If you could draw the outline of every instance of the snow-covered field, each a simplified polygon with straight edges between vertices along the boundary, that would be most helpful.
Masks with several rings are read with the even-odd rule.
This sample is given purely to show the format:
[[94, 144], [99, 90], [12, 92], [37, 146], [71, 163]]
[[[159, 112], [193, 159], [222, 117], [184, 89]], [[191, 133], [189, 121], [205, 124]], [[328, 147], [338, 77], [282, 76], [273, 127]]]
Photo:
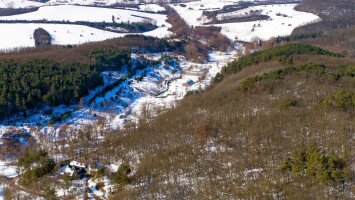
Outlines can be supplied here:
[[[148, 32], [142, 33], [144, 35], [158, 37], [166, 37], [171, 34], [167, 29], [172, 26], [165, 22], [167, 15], [147, 13], [129, 10], [78, 6], [68, 5], [62, 5], [60, 6], [48, 6], [42, 7], [37, 11], [29, 13], [11, 16], [0, 17], [0, 20], [37, 20], [60, 21], [67, 21], [74, 22], [78, 21], [95, 22], [112, 22], [113, 18], [114, 18], [116, 22], [145, 22], [149, 17], [149, 22], [158, 25], [157, 29]], [[40, 27], [43, 28], [50, 33], [53, 39], [52, 43], [60, 45], [73, 44], [81, 44], [91, 42], [100, 41], [113, 38], [121, 37], [127, 34], [110, 32], [80, 25], [58, 24], [16, 23], [0, 23], [0, 50], [6, 50], [14, 48], [29, 47], [33, 47], [34, 43], [33, 34], [34, 30]]]
[[[235, 12], [219, 14], [217, 18], [228, 16], [238, 16], [244, 13], [250, 12], [250, 10], [262, 10], [261, 14], [268, 15], [271, 19], [246, 22], [215, 24], [212, 25], [222, 27], [222, 33], [232, 40], [239, 39], [237, 40], [249, 41], [256, 37], [265, 40], [269, 39], [272, 37], [283, 36], [291, 34], [296, 27], [320, 20], [320, 18], [314, 14], [296, 11], [294, 8], [297, 4], [279, 4], [275, 5], [270, 5], [254, 6]], [[174, 5], [173, 7], [190, 26], [200, 26], [209, 21], [203, 14], [203, 10], [212, 10], [219, 9], [221, 5], [217, 1], [203, 0], [200, 2], [196, 2], [186, 3], [186, 8], [179, 5]], [[278, 14], [285, 14], [288, 16], [286, 17]], [[233, 3], [228, 0], [229, 5]]]
[[[128, 122], [136, 122], [139, 118], [141, 110], [147, 107], [168, 107], [177, 101], [183, 98], [187, 91], [203, 89], [208, 85], [211, 79], [230, 59], [235, 58], [234, 52], [230, 53], [215, 52], [210, 54], [210, 61], [205, 64], [190, 63], [180, 59], [179, 66], [149, 66], [143, 71], [138, 72], [127, 81], [121, 84], [101, 98], [96, 99], [92, 105], [74, 111], [71, 116], [65, 122], [75, 125], [90, 123], [95, 120], [97, 116], [102, 116], [108, 120], [111, 127], [121, 127]], [[112, 22], [112, 18], [122, 22], [140, 22], [150, 18], [160, 27], [152, 31], [142, 34], [159, 37], [167, 37], [170, 33], [167, 29], [172, 25], [165, 23], [167, 15], [141, 12], [133, 10], [89, 7], [74, 5], [56, 5], [60, 4], [77, 4], [88, 5], [94, 1], [75, 0], [71, 1], [58, 1], [50, 0], [37, 11], [20, 15], [0, 17], [0, 20], [44, 20], [67, 21]], [[236, 38], [248, 41], [255, 37], [266, 39], [274, 36], [290, 34], [295, 27], [318, 19], [318, 17], [312, 14], [294, 11], [295, 4], [277, 4], [279, 5], [253, 6], [242, 10], [216, 15], [219, 19], [232, 16], [239, 16], [254, 10], [260, 10], [261, 14], [269, 15], [271, 19], [252, 22], [218, 24], [214, 25], [222, 27], [222, 32], [232, 40]], [[124, 36], [125, 34], [101, 30], [81, 25], [25, 23], [21, 24], [0, 24], [0, 51], [18, 47], [34, 47], [33, 31], [41, 26], [53, 36], [52, 43], [61, 45], [72, 44], [79, 44]], [[206, 21], [202, 16], [203, 10], [217, 10], [226, 5], [233, 5], [241, 0], [202, 0], [186, 3], [186, 7], [176, 4], [171, 4], [189, 25], [203, 25]], [[17, 120], [18, 127], [26, 128], [34, 122], [44, 125], [48, 119], [40, 113], [23, 120]], [[156, 4], [140, 5], [141, 10], [163, 11], [164, 8]], [[63, 113], [73, 109], [73, 107], [57, 107], [58, 113]], [[14, 5], [19, 3], [23, 7], [32, 1], [14, 0]], [[7, 130], [8, 126], [0, 126], [0, 130], [3, 134]], [[111, 4], [116, 2], [108, 0], [100, 2], [104, 4]], [[141, 82], [134, 79], [145, 73]], [[160, 58], [161, 54], [147, 56]], [[4, 0], [0, 6], [9, 5]], [[45, 128], [44, 132], [52, 130]], [[47, 6], [50, 4], [57, 4], [54, 6]]]
[[[106, 5], [111, 5], [117, 3], [123, 3], [126, 1], [122, 0], [49, 0], [48, 2], [44, 3], [37, 2], [29, 0], [1, 0], [0, 3], [0, 8], [19, 8], [38, 7], [48, 5], [96, 5], [101, 6]], [[131, 1], [134, 3], [138, 3], [138, 1]]]
[[6, 39], [0, 39], [0, 50], [3, 50], [21, 47], [34, 47], [35, 43], [33, 36], [34, 30], [40, 27], [43, 28], [50, 33], [53, 39], [51, 43], [60, 45], [73, 44], [80, 44], [89, 42], [100, 41], [112, 38], [121, 37], [125, 35], [125, 34], [109, 32], [85, 26], [80, 25], [48, 24], [38, 24], [32, 23], [30, 24], [0, 24], [0, 34], [1, 38], [8, 38]]
[[146, 17], [150, 19], [158, 26], [167, 25], [166, 21], [166, 15], [152, 13], [148, 13], [130, 10], [122, 9], [102, 8], [96, 7], [92, 7], [69, 5], [60, 5], [58, 6], [47, 6], [41, 7], [36, 11], [28, 13], [10, 16], [0, 17], [0, 20], [36, 20], [59, 21], [67, 21], [74, 22], [78, 21], [95, 22], [113, 22], [113, 17], [116, 22], [141, 22], [146, 21]]
[[[45, 4], [48, 5], [58, 5], [62, 4], [81, 5], [97, 5], [101, 6], [105, 5], [105, 6], [114, 4], [118, 3], [127, 4], [137, 4], [141, 1], [137, 0], [128, 0], [130, 1], [122, 0], [50, 0]], [[148, 2], [154, 2], [154, 0], [152, 1], [148, 0]]]
[[[57, 24], [43, 24], [29, 23], [31, 24], [24, 23], [8, 24], [0, 24], [0, 51], [10, 50], [14, 48], [29, 47], [34, 47], [35, 44], [33, 36], [33, 32], [38, 28], [43, 28], [52, 35], [52, 44], [62, 45], [73, 44], [81, 44], [90, 42], [101, 41], [108, 39], [116, 38], [121, 37], [128, 34], [111, 32], [109, 31], [101, 30], [81, 25]], [[152, 31], [142, 33], [142, 35], [160, 37], [160, 38], [165, 37], [170, 34], [168, 27], [159, 27]]]
[[67, 4], [71, 4], [88, 5], [96, 5], [94, 4], [101, 5], [109, 5], [117, 3], [121, 3], [125, 1], [121, 0], [49, 0], [46, 4], [50, 5]]
[[[90, 5], [98, 1], [85, 1], [81, 0], [65, 1], [52, 0], [45, 4], [35, 3], [31, 1], [21, 0], [14, 0], [13, 7], [25, 7], [34, 4], [33, 6], [41, 6], [38, 11], [17, 15], [0, 17], [0, 20], [33, 20], [66, 21], [75, 22], [79, 21], [94, 22], [111, 22], [114, 20], [117, 22], [138, 22], [149, 21], [159, 27], [155, 30], [144, 33], [144, 35], [163, 38], [172, 34], [167, 29], [172, 26], [166, 22], [166, 15], [162, 14], [140, 12], [135, 10], [106, 8], [78, 6], [79, 5], [57, 5], [60, 4], [73, 4]], [[222, 33], [232, 40], [238, 39], [239, 40], [250, 41], [256, 37], [266, 40], [272, 37], [288, 35], [297, 27], [309, 23], [319, 20], [319, 17], [309, 13], [299, 12], [294, 10], [295, 4], [280, 4], [276, 5], [254, 6], [241, 10], [217, 15], [218, 19], [226, 17], [239, 16], [248, 13], [252, 10], [260, 10], [261, 14], [270, 16], [270, 19], [249, 22], [214, 24], [212, 25], [222, 27]], [[80, 44], [90, 42], [100, 41], [124, 36], [126, 34], [100, 30], [93, 28], [79, 25], [51, 24], [12, 24], [2, 23], [0, 26], [0, 51], [8, 50], [13, 48], [30, 47], [34, 47], [34, 40], [32, 36], [35, 29], [41, 27], [48, 31], [53, 36], [53, 44], [63, 45], [70, 44]], [[187, 23], [193, 26], [199, 26], [209, 21], [203, 14], [203, 10], [218, 10], [222, 8], [226, 5], [232, 5], [241, 1], [239, 0], [202, 0], [193, 2], [186, 3], [186, 8], [177, 4], [171, 4], [174, 9], [178, 12]], [[156, 4], [139, 5], [139, 10], [157, 12], [166, 10], [164, 8]], [[4, 0], [0, 2], [0, 7], [7, 7], [11, 1]], [[112, 0], [104, 0], [100, 2], [104, 5], [108, 5], [116, 2]]]
[[[120, 0], [49, 0], [48, 2], [44, 3], [37, 2], [29, 0], [0, 0], [0, 8], [21, 8], [38, 7], [52, 5], [77, 5], [98, 6], [108, 6], [119, 3], [123, 5], [126, 4], [138, 4], [141, 2], [137, 0], [132, 1]], [[139, 10], [153, 12], [157, 12], [164, 11], [161, 7], [155, 4], [147, 4], [148, 5], [139, 6]], [[155, 3], [159, 0], [147, 0], [147, 2], [145, 3]]]
[[143, 4], [145, 5], [140, 5], [139, 8], [140, 11], [157, 12], [161, 12], [165, 11], [165, 8], [159, 5], [155, 4]]
[[34, 7], [38, 7], [43, 5], [42, 3], [26, 0], [0, 0], [0, 8], [23, 8]]
[[[272, 38], [270, 37], [285, 36], [290, 35], [294, 29], [300, 26], [320, 20], [320, 18], [313, 14], [303, 12], [295, 11], [294, 8], [297, 4], [287, 4], [283, 5], [277, 5], [257, 6], [243, 10], [244, 13], [251, 9], [258, 10], [262, 10], [262, 14], [270, 16], [270, 20], [263, 20], [250, 22], [234, 23], [215, 25], [222, 27], [222, 33], [231, 39], [237, 39], [245, 41], [249, 41], [256, 37], [265, 40]], [[286, 17], [279, 14], [284, 14], [288, 16]]]

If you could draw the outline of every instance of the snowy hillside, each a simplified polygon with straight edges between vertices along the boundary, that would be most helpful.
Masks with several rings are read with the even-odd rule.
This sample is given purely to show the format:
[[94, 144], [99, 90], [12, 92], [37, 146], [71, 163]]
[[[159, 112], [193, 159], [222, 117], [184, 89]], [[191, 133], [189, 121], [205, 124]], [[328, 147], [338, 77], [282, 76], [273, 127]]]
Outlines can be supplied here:
[[[210, 24], [217, 26], [222, 27], [222, 33], [229, 37], [232, 40], [239, 39], [237, 40], [250, 41], [253, 37], [258, 37], [264, 40], [270, 39], [272, 37], [289, 35], [296, 27], [317, 21], [319, 17], [313, 14], [295, 11], [294, 8], [297, 4], [279, 4], [277, 5], [272, 5], [254, 6], [233, 12], [222, 13], [217, 15], [217, 18], [229, 17], [234, 16], [239, 16], [248, 13], [252, 10], [261, 10], [261, 14], [269, 16], [270, 18], [266, 20], [261, 20], [245, 22]], [[182, 7], [181, 5], [174, 5], [174, 9], [184, 18], [186, 22], [192, 26], [202, 26], [210, 20], [202, 13], [206, 10], [215, 10], [221, 8], [221, 4], [214, 1], [213, 2], [206, 0], [202, 2], [196, 2], [186, 3], [186, 7]]]
[[[154, 66], [147, 66], [143, 69], [138, 71], [128, 79], [117, 86], [101, 97], [95, 98], [93, 102], [82, 108], [77, 111], [76, 106], [59, 106], [52, 111], [53, 115], [60, 115], [66, 112], [71, 112], [70, 117], [60, 123], [62, 124], [68, 123], [75, 126], [89, 124], [101, 117], [107, 121], [108, 125], [114, 127], [122, 127], [129, 122], [136, 122], [140, 117], [142, 109], [146, 106], [157, 108], [162, 107], [170, 107], [183, 98], [188, 91], [202, 90], [208, 86], [211, 80], [221, 69], [225, 65], [235, 56], [236, 52], [231, 52], [227, 53], [221, 52], [210, 52], [209, 63], [201, 64], [189, 62], [180, 57], [180, 60], [173, 60], [168, 63], [163, 62]], [[27, 129], [26, 127], [36, 125], [44, 125], [48, 124], [52, 116], [44, 114], [47, 109], [42, 110], [37, 113], [26, 118], [14, 118], [17, 126]], [[125, 76], [126, 72], [109, 71], [102, 73], [106, 85], [109, 85]], [[133, 55], [133, 59], [142, 56], [151, 59], [158, 60], [166, 56], [163, 54], [143, 54], [139, 55]], [[0, 130], [0, 135], [5, 133], [12, 126], [7, 126], [5, 122]], [[94, 90], [85, 98], [87, 103], [98, 91]], [[191, 80], [191, 85], [184, 85]], [[42, 130], [48, 132], [47, 127]]]
[[[75, 125], [89, 123], [96, 120], [98, 115], [110, 121], [110, 126], [121, 127], [128, 122], [137, 120], [143, 107], [148, 104], [159, 107], [169, 106], [178, 100], [183, 98], [187, 91], [204, 89], [209, 84], [211, 80], [230, 59], [235, 58], [236, 51], [211, 53], [209, 63], [199, 64], [185, 61], [185, 58], [179, 58], [177, 66], [162, 64], [155, 66], [148, 66], [142, 71], [137, 72], [102, 97], [95, 99], [90, 105], [78, 110], [72, 106], [66, 107], [60, 106], [56, 108], [59, 114], [71, 111], [72, 115], [64, 122]], [[172, 33], [167, 30], [172, 26], [166, 22], [167, 16], [163, 14], [139, 11], [151, 11], [156, 12], [165, 11], [165, 8], [157, 4], [147, 4], [141, 5], [135, 10], [120, 8], [105, 8], [74, 5], [56, 5], [60, 4], [75, 4], [88, 5], [98, 1], [50, 1], [44, 4], [25, 1], [15, 1], [10, 6], [15, 7], [40, 6], [37, 11], [16, 15], [0, 17], [4, 23], [0, 23], [0, 50], [6, 51], [13, 48], [26, 47], [33, 47], [35, 43], [33, 36], [34, 30], [40, 27], [46, 30], [52, 37], [52, 44], [62, 45], [87, 43], [125, 36], [130, 33], [118, 33], [76, 24], [61, 24], [45, 23], [52, 21], [56, 23], [63, 22], [87, 22], [94, 23], [109, 22], [120, 22], [124, 23], [148, 21], [157, 25], [157, 29], [140, 34], [162, 38], [169, 37]], [[272, 37], [290, 34], [295, 27], [318, 20], [317, 16], [307, 13], [294, 11], [295, 4], [260, 5], [239, 9], [240, 0], [202, 0], [181, 4], [170, 4], [187, 23], [192, 26], [217, 26], [222, 27], [222, 31], [232, 42], [236, 39], [248, 41], [256, 37], [266, 40]], [[207, 24], [211, 20], [204, 11], [217, 11], [216, 19], [220, 20], [247, 15], [257, 10], [258, 14], [267, 15], [269, 19], [256, 21]], [[22, 127], [36, 123], [44, 126], [51, 118], [40, 112], [24, 119], [16, 119], [16, 124]], [[159, 60], [165, 54], [153, 55], [148, 53], [140, 56], [154, 57]], [[1, 7], [9, 7], [9, 1], [2, 1]], [[115, 1], [99, 1], [104, 4], [118, 3]], [[101, 75], [106, 79], [108, 73], [118, 74], [118, 72], [108, 72]], [[95, 90], [85, 98], [89, 99], [94, 94]], [[118, 81], [122, 75], [118, 75], [113, 81]], [[232, 10], [226, 10], [225, 6], [232, 6]], [[4, 125], [2, 132], [6, 131], [8, 127]]]
[[[4, 40], [0, 40], [0, 50], [5, 51], [13, 48], [26, 47], [34, 47], [35, 45], [33, 34], [34, 30], [40, 27], [43, 28], [51, 34], [52, 38], [52, 44], [62, 45], [73, 44], [81, 44], [90, 42], [101, 41], [118, 37], [122, 37], [127, 34], [120, 33], [116, 33], [97, 29], [85, 26], [79, 25], [55, 24], [35, 24], [37, 23], [25, 24], [18, 23], [14, 24], [0, 24], [0, 35], [9, 39]], [[169, 36], [168, 27], [161, 27], [149, 32], [143, 33], [143, 35], [150, 36], [160, 37], [164, 37]]]
[[[40, 6], [37, 11], [16, 15], [0, 17], [0, 37], [0, 50], [6, 51], [13, 48], [26, 47], [31, 47], [35, 45], [33, 34], [34, 30], [40, 27], [46, 30], [52, 37], [52, 44], [62, 45], [87, 43], [125, 36], [130, 33], [118, 33], [77, 24], [60, 24], [60, 22], [73, 23], [79, 22], [102, 23], [130, 23], [135, 22], [139, 23], [148, 21], [156, 25], [157, 29], [140, 34], [162, 38], [169, 37], [172, 33], [167, 30], [172, 26], [166, 20], [166, 14], [151, 13], [150, 11], [157, 12], [165, 11], [165, 8], [157, 4], [146, 4], [140, 5], [135, 9], [91, 7], [75, 5], [57, 5], [61, 4], [74, 4], [87, 5], [95, 3], [105, 5], [122, 2], [114, 1], [56, 1], [52, 0], [45, 3], [21, 0], [22, 1], [2, 1], [1, 7], [17, 7]], [[187, 91], [204, 89], [209, 83], [212, 77], [220, 71], [221, 67], [234, 57], [235, 51], [220, 53], [219, 59], [214, 59], [204, 64], [199, 64], [188, 62], [184, 62], [184, 58], [179, 59], [178, 69], [174, 66], [166, 66], [162, 63], [158, 66], [146, 66], [145, 70], [134, 75], [104, 96], [97, 99], [90, 105], [80, 110], [74, 110], [73, 114], [66, 122], [74, 124], [80, 124], [97, 119], [93, 116], [102, 116], [107, 119], [109, 110], [113, 116], [111, 126], [123, 126], [126, 121], [135, 121], [138, 117], [143, 105], [148, 103], [163, 106], [168, 106], [185, 95]], [[272, 37], [290, 34], [294, 28], [319, 19], [316, 15], [293, 10], [296, 4], [283, 4], [250, 6], [246, 8], [239, 8], [241, 0], [202, 0], [179, 4], [170, 4], [187, 23], [192, 26], [218, 26], [222, 28], [222, 32], [232, 41], [237, 40], [249, 41], [256, 37], [266, 40]], [[269, 19], [253, 21], [224, 23], [223, 20], [248, 15], [256, 11], [260, 15], [265, 15]], [[16, 122], [21, 125], [30, 124], [34, 121], [39, 121], [42, 125], [48, 122], [48, 117], [40, 114]], [[206, 15], [206, 11], [217, 13], [215, 17], [222, 22], [208, 24], [212, 19]], [[72, 107], [63, 108], [59, 107], [64, 112], [69, 110], [73, 111]], [[216, 53], [210, 53], [212, 58], [216, 58]], [[119, 92], [119, 100], [114, 100], [117, 96]], [[155, 56], [159, 59], [163, 54]], [[142, 80], [136, 82], [137, 77]], [[250, 0], [249, 3], [255, 2]]]
[[[76, 6], [64, 5], [62, 6], [49, 6], [41, 7], [38, 11], [17, 15], [0, 17], [0, 20], [6, 21], [23, 20], [29, 21], [36, 20], [54, 21], [77, 22], [112, 22], [114, 17], [115, 22], [131, 22], [148, 22], [158, 26], [157, 29], [143, 33], [145, 36], [166, 37], [170, 35], [168, 29], [171, 24], [165, 23], [166, 15], [141, 12], [122, 9], [116, 9]], [[7, 40], [0, 40], [0, 49], [4, 50], [21, 47], [34, 47], [34, 40], [32, 36], [35, 29], [40, 27], [43, 28], [50, 33], [53, 39], [52, 43], [60, 45], [73, 44], [81, 44], [89, 42], [101, 41], [112, 38], [122, 37], [127, 34], [119, 33], [114, 33], [107, 30], [101, 30], [87, 26], [66, 24], [49, 24], [43, 23], [39, 24], [33, 23], [0, 23], [0, 35]]]
[[354, 199], [355, 153], [353, 149], [354, 94], [355, 54], [354, 46], [355, 22], [351, 14], [355, 7], [347, 0], [336, 1], [332, 0], [0, 0], [0, 199], [78, 199], [97, 200], [120, 199], [313, 199]]
[[[157, 29], [143, 33], [144, 35], [162, 38], [172, 35], [167, 29], [172, 26], [166, 22], [166, 15], [154, 13], [141, 12], [139, 11], [160, 12], [165, 11], [165, 8], [156, 4], [148, 4], [140, 5], [132, 11], [132, 8], [126, 9], [90, 7], [71, 5], [59, 5], [62, 4], [70, 4], [89, 5], [96, 3], [108, 5], [120, 1], [85, 1], [81, 0], [69, 1], [64, 1], [52, 0], [46, 3], [41, 3], [23, 0], [15, 0], [13, 1], [5, 0], [1, 2], [0, 7], [12, 7], [16, 8], [34, 6], [41, 6], [37, 11], [16, 15], [0, 17], [0, 36], [7, 39], [0, 40], [0, 50], [8, 50], [14, 48], [34, 46], [32, 35], [35, 29], [41, 27], [48, 31], [53, 37], [52, 43], [61, 45], [72, 44], [79, 44], [90, 42], [100, 41], [112, 38], [121, 37], [129, 33], [124, 29], [116, 28], [101, 30], [91, 27], [68, 24], [47, 24], [44, 22], [67, 23], [76, 23], [81, 22], [100, 23], [105, 22], [130, 23], [134, 22], [143, 23], [148, 22], [158, 26]], [[222, 28], [222, 33], [232, 40], [240, 40], [249, 41], [255, 37], [266, 40], [272, 37], [289, 35], [296, 27], [319, 20], [317, 16], [307, 13], [295, 11], [294, 8], [297, 4], [285, 4], [253, 6], [235, 11], [224, 11], [225, 6], [236, 6], [243, 1], [237, 0], [203, 0], [180, 4], [170, 4], [190, 26], [218, 26]], [[256, 10], [262, 15], [266, 16], [270, 19], [242, 22], [223, 23], [204, 25], [212, 20], [203, 14], [206, 11], [219, 11], [215, 18], [219, 19], [239, 17], [252, 12]], [[114, 33], [110, 30], [122, 30], [122, 33]], [[36, 24], [39, 20], [42, 24]]]
[[89, 42], [100, 41], [112, 38], [124, 36], [126, 34], [114, 33], [112, 32], [99, 30], [97, 29], [79, 25], [65, 25], [43, 24], [0, 24], [0, 35], [9, 39], [5, 40], [1, 40], [0, 49], [5, 50], [13, 48], [22, 47], [34, 47], [35, 43], [34, 41], [33, 34], [34, 30], [41, 27], [50, 33], [53, 39], [51, 43], [61, 45], [74, 44], [80, 44]]

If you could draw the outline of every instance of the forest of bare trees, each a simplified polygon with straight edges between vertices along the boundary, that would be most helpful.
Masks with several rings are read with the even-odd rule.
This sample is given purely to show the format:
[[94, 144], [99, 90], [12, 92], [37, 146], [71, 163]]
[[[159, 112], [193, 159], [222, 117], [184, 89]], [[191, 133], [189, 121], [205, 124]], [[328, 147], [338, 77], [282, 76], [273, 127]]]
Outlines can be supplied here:
[[[324, 21], [298, 28], [289, 36], [273, 38], [268, 41], [262, 41], [256, 38], [252, 43], [243, 43], [248, 50], [246, 55], [224, 67], [222, 71], [205, 91], [192, 92], [176, 105], [170, 108], [143, 107], [141, 117], [136, 123], [128, 123], [122, 130], [108, 126], [109, 122], [99, 117], [97, 121], [78, 130], [66, 125], [60, 127], [53, 125], [51, 135], [41, 132], [39, 126], [30, 129], [40, 143], [30, 139], [27, 150], [20, 147], [12, 137], [5, 138], [0, 150], [10, 156], [12, 152], [18, 152], [19, 166], [33, 166], [20, 180], [31, 190], [44, 191], [37, 196], [56, 199], [51, 186], [66, 188], [79, 178], [58, 177], [56, 173], [62, 165], [72, 159], [84, 159], [107, 164], [122, 162], [115, 174], [103, 166], [93, 177], [107, 177], [115, 186], [110, 192], [110, 199], [318, 199], [354, 199], [355, 165], [354, 115], [355, 107], [355, 83], [354, 36], [353, 5], [350, 0], [304, 0], [296, 9], [319, 14]], [[146, 50], [153, 52], [167, 50], [186, 56], [189, 60], [203, 62], [209, 50], [227, 50], [231, 45], [217, 27], [189, 27], [176, 12], [168, 9], [168, 22], [172, 24], [171, 30], [176, 38], [182, 38], [180, 42], [141, 36], [127, 36], [123, 38], [79, 46], [58, 47], [54, 46], [35, 49], [26, 49], [8, 54], [0, 54], [0, 61], [15, 59], [21, 64], [33, 59], [51, 58], [57, 62], [78, 61], [89, 64], [94, 60], [86, 56], [91, 52], [97, 60], [104, 62], [102, 54], [109, 52], [114, 48], [133, 51]], [[4, 190], [5, 197], [16, 199], [20, 194], [14, 186]], [[25, 137], [25, 133], [13, 130], [15, 134]], [[65, 194], [67, 200], [76, 196]], [[89, 195], [84, 191], [83, 199]]]

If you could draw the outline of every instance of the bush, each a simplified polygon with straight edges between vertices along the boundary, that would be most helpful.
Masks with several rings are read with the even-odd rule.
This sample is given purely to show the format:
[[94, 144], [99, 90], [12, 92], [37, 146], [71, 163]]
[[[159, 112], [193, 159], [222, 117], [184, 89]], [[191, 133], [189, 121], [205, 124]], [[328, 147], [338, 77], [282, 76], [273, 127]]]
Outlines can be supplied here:
[[19, 158], [18, 165], [18, 166], [23, 168], [26, 170], [24, 174], [23, 175], [21, 180], [24, 185], [30, 185], [35, 182], [40, 178], [45, 175], [52, 172], [54, 169], [56, 164], [53, 159], [48, 157], [48, 152], [44, 150], [40, 150], [36, 152], [26, 152], [23, 156]]
[[262, 75], [258, 75], [247, 79], [242, 82], [240, 87], [238, 88], [241, 90], [246, 91], [250, 89], [258, 82], [265, 80], [274, 80], [283, 79], [285, 75], [290, 74], [297, 71], [297, 68], [292, 66], [290, 67], [286, 67], [286, 68], [273, 71], [266, 73]]
[[27, 115], [27, 112], [31, 109], [42, 108], [45, 104], [53, 106], [64, 104], [69, 105], [79, 102], [80, 98], [88, 94], [89, 90], [94, 88], [103, 83], [102, 78], [96, 70], [88, 64], [74, 63], [61, 64], [50, 60], [32, 60], [23, 64], [11, 62], [0, 63], [0, 86], [1, 90], [0, 101], [0, 118], [4, 118], [15, 113], [21, 112]]
[[100, 91], [95, 94], [88, 102], [90, 104], [92, 104], [98, 96], [99, 97], [104, 96], [105, 94], [113, 89], [122, 83], [127, 79], [125, 78], [121, 78], [117, 80], [111, 84], [106, 86]]
[[128, 175], [131, 173], [131, 167], [128, 163], [125, 163], [121, 164], [118, 170], [114, 175], [112, 179], [113, 183], [121, 185], [127, 185], [130, 181], [130, 179]]
[[25, 168], [29, 168], [32, 164], [33, 163], [39, 160], [43, 157], [47, 157], [48, 156], [48, 152], [47, 151], [42, 149], [42, 150], [37, 151], [35, 152], [29, 151], [25, 152], [25, 154], [19, 158], [18, 162], [18, 166], [21, 167]]
[[103, 177], [105, 174], [105, 167], [101, 167], [99, 168], [98, 169], [96, 175], [97, 178]]
[[96, 189], [100, 191], [103, 191], [104, 189], [105, 183], [104, 182], [100, 182], [96, 184]]
[[49, 120], [48, 124], [51, 125], [56, 124], [54, 123], [60, 122], [70, 117], [72, 113], [72, 111], [67, 111], [69, 112], [66, 112], [58, 116], [54, 116]]
[[211, 135], [213, 131], [213, 129], [209, 123], [205, 121], [202, 121], [195, 125], [194, 130], [195, 135], [199, 138], [204, 139], [205, 139]]
[[328, 152], [322, 151], [315, 145], [311, 145], [298, 151], [293, 153], [291, 156], [286, 159], [281, 168], [282, 172], [289, 172], [293, 175], [297, 175], [306, 176], [315, 179], [316, 181], [324, 183], [332, 181], [335, 182], [343, 182], [349, 178], [350, 178], [349, 169], [349, 164], [347, 159], [343, 157], [338, 156], [333, 152]]
[[285, 108], [296, 107], [300, 104], [299, 100], [293, 99], [287, 98], [289, 99], [287, 99], [283, 101], [282, 102], [282, 107]]
[[355, 107], [355, 93], [352, 91], [339, 90], [333, 94], [330, 94], [321, 99], [318, 103], [318, 106], [324, 107], [337, 108], [345, 110], [353, 110]]

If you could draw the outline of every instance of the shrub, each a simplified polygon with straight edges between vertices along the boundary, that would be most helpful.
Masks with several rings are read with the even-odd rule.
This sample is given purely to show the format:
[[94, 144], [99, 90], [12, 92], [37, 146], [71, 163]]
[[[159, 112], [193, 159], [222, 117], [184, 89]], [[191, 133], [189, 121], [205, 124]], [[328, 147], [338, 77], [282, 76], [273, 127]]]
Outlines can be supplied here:
[[105, 174], [105, 167], [99, 167], [97, 171], [96, 176], [98, 178], [103, 177]]
[[48, 152], [44, 150], [40, 150], [36, 152], [26, 152], [23, 156], [19, 158], [18, 165], [19, 167], [23, 167], [26, 170], [22, 177], [21, 181], [26, 185], [30, 185], [35, 182], [40, 178], [45, 175], [52, 172], [54, 169], [56, 164], [55, 163], [53, 159], [48, 157]]
[[300, 103], [299, 100], [293, 99], [288, 98], [288, 99], [283, 100], [281, 105], [282, 105], [283, 108], [297, 107]]
[[318, 106], [324, 107], [337, 108], [345, 110], [353, 110], [355, 107], [355, 93], [352, 91], [339, 90], [332, 94], [327, 95], [318, 102]]
[[56, 190], [55, 189], [50, 187], [46, 187], [45, 191], [44, 192], [44, 196], [45, 196], [47, 200], [56, 200], [57, 198], [56, 194]]
[[130, 179], [128, 175], [131, 173], [131, 167], [128, 163], [125, 163], [121, 164], [118, 170], [114, 175], [112, 179], [113, 183], [121, 185], [127, 185], [130, 181]]
[[315, 179], [317, 181], [324, 183], [332, 181], [335, 182], [343, 182], [350, 177], [349, 170], [349, 164], [346, 158], [338, 156], [333, 152], [328, 152], [322, 151], [315, 145], [311, 145], [301, 149], [293, 154], [285, 160], [281, 168], [282, 172], [289, 172], [294, 176], [298, 175], [305, 176]]
[[105, 183], [104, 182], [100, 182], [96, 184], [96, 189], [102, 191], [104, 190]]
[[210, 124], [207, 123], [209, 122], [204, 121], [202, 122], [201, 122], [195, 125], [194, 132], [197, 137], [204, 139], [210, 136], [213, 130]]
[[72, 113], [72, 111], [67, 111], [69, 112], [66, 112], [58, 116], [54, 116], [50, 119], [48, 123], [49, 125], [53, 125], [55, 123], [60, 122], [70, 117]]

